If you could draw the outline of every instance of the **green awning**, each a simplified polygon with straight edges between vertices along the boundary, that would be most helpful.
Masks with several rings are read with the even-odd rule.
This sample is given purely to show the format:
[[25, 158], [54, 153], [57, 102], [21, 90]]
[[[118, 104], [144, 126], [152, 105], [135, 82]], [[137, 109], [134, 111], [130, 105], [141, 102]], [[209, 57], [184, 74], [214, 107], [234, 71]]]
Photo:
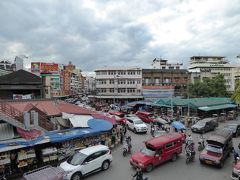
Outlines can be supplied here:
[[204, 111], [218, 110], [222, 109], [233, 108], [234, 108], [238, 105], [232, 104], [222, 104], [222, 105], [208, 106], [199, 107], [198, 109]]

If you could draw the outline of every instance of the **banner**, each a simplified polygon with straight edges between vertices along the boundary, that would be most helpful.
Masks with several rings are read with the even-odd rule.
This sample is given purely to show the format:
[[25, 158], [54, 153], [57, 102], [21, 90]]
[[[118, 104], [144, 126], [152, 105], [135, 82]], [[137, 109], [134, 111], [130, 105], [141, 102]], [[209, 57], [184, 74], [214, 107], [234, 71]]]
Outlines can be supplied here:
[[48, 63], [36, 62], [32, 62], [31, 65], [31, 72], [36, 73], [36, 72], [39, 73], [58, 73], [59, 69], [59, 68], [58, 64], [54, 63]]

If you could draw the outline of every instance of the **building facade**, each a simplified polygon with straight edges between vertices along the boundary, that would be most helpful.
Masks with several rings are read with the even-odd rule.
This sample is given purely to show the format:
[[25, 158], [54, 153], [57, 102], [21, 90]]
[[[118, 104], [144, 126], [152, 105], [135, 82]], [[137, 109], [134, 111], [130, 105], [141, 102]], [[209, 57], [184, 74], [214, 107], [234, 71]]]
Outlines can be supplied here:
[[175, 63], [177, 64], [171, 63], [172, 64], [168, 63], [168, 60], [158, 59], [155, 58], [153, 61], [153, 63], [151, 65], [153, 69], [182, 69], [182, 65], [184, 64]]
[[143, 93], [147, 95], [146, 96], [145, 98], [160, 98], [174, 96], [183, 96], [186, 94], [187, 90], [187, 86], [190, 81], [190, 73], [185, 69], [144, 69], [142, 70], [143, 76]]
[[234, 64], [230, 64], [228, 60], [223, 56], [192, 56], [190, 59], [190, 63], [189, 70], [191, 73], [191, 82], [193, 83], [197, 81], [201, 81], [205, 78], [210, 78], [214, 77], [219, 74], [225, 75], [223, 76], [226, 81], [225, 85], [228, 92], [233, 92], [235, 88], [235, 77], [238, 71], [238, 66]]
[[96, 95], [95, 97], [97, 101], [104, 101], [110, 103], [124, 103], [128, 101], [138, 100], [143, 98], [142, 93], [142, 69], [138, 67], [119, 67], [113, 68], [108, 67], [104, 68], [99, 68], [95, 70], [96, 76]]

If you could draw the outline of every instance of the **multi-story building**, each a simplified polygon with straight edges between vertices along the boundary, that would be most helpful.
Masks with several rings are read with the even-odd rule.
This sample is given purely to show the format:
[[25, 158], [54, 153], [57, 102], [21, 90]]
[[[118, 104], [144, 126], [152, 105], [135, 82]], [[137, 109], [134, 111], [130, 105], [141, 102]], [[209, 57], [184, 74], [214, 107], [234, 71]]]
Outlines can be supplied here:
[[3, 60], [1, 61], [0, 62], [0, 69], [9, 71], [13, 71], [14, 69], [14, 64], [13, 64], [8, 60]]
[[190, 59], [190, 63], [189, 70], [192, 74], [191, 75], [191, 82], [193, 83], [200, 80], [201, 81], [205, 78], [211, 78], [219, 74], [223, 74], [226, 81], [226, 83], [225, 84], [228, 92], [233, 92], [235, 88], [235, 78], [237, 71], [237, 65], [231, 64], [229, 62], [224, 56], [192, 56]]
[[152, 65], [151, 63], [153, 69], [182, 69], [182, 66], [183, 64], [176, 63], [176, 64], [171, 63], [170, 65], [168, 62], [168, 60], [158, 59], [155, 58], [153, 61]]
[[92, 94], [90, 95], [94, 94], [95, 90], [95, 78], [90, 76], [86, 76], [85, 78], [84, 85], [84, 92], [87, 94]]
[[81, 83], [81, 70], [76, 68], [70, 61], [69, 64], [64, 66], [63, 79], [63, 86], [65, 95], [78, 95], [82, 92]]
[[[155, 69], [144, 69], [142, 70], [143, 76], [143, 95], [145, 99], [150, 99], [155, 100], [163, 97], [178, 96], [184, 96], [186, 93], [187, 89], [187, 85], [190, 81], [190, 74], [186, 69], [182, 69], [182, 64], [169, 64], [168, 65], [167, 60], [158, 60], [154, 59], [152, 64], [155, 64], [154, 68]], [[158, 65], [156, 65], [157, 62]]]
[[123, 103], [129, 101], [138, 100], [143, 98], [142, 93], [142, 69], [137, 67], [117, 67], [113, 68], [107, 67], [103, 67], [105, 68], [99, 68], [95, 70], [96, 76], [96, 89], [97, 95], [94, 97], [99, 101], [104, 101], [110, 103]]

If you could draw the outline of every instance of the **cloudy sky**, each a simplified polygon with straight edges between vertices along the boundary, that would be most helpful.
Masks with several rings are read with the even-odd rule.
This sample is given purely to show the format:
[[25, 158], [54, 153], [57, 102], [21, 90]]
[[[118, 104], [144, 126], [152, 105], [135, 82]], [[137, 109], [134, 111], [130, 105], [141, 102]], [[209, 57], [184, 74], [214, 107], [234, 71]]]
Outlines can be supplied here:
[[240, 52], [240, 0], [125, 0], [0, 0], [0, 59], [8, 59], [13, 60], [16, 55], [25, 55], [29, 57], [27, 61], [37, 61], [66, 63], [70, 61], [79, 67], [84, 71], [93, 71], [96, 67], [113, 66], [139, 66], [145, 68], [150, 67], [153, 59], [158, 58], [168, 59], [172, 63], [180, 62], [187, 66], [188, 62], [190, 56], [199, 55], [216, 55], [225, 56], [233, 62], [236, 62], [236, 57]]

